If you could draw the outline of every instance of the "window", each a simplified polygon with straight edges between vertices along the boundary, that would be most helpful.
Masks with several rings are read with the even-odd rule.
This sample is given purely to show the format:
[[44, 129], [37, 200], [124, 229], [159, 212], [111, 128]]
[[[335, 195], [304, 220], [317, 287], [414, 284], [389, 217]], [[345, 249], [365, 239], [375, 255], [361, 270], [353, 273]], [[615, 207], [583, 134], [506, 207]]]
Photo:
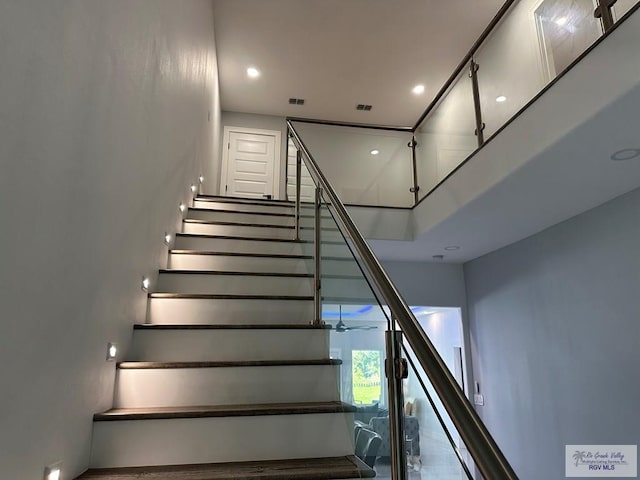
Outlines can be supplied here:
[[353, 399], [355, 404], [366, 404], [381, 403], [382, 390], [381, 381], [381, 351], [377, 350], [352, 350], [352, 377]]

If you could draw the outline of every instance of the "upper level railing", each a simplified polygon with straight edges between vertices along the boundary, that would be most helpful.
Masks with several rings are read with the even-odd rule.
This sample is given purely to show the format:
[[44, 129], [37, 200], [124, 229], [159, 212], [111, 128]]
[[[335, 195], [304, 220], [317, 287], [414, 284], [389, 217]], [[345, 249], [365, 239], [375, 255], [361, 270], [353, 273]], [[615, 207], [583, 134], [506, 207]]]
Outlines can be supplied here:
[[300, 135], [310, 147], [323, 170], [347, 205], [412, 208], [423, 200], [516, 118], [628, 17], [640, 7], [638, 0], [508, 0], [476, 41], [413, 127], [393, 127], [295, 119]]
[[[341, 200], [291, 122], [287, 121], [288, 132], [297, 149], [296, 170], [296, 237], [311, 240], [301, 236], [313, 230], [314, 258], [314, 323], [321, 323], [323, 316], [323, 307], [327, 301], [340, 304], [376, 303], [381, 311], [388, 307], [390, 314], [387, 319], [386, 348], [390, 428], [391, 432], [392, 476], [394, 480], [406, 479], [405, 442], [402, 390], [402, 380], [408, 374], [407, 359], [415, 358], [427, 378], [417, 375], [432, 406], [434, 404], [425, 385], [428, 381], [445, 411], [435, 413], [443, 429], [447, 434], [468, 478], [472, 478], [467, 466], [463, 461], [442, 416], [447, 415], [485, 480], [515, 480], [517, 477], [447, 366], [436, 350], [409, 306], [405, 302], [356, 226]], [[343, 246], [357, 265], [356, 273], [327, 275], [322, 248], [328, 243]], [[313, 180], [314, 214], [314, 228], [304, 230], [299, 222], [307, 216], [301, 214], [301, 174], [303, 167]], [[405, 348], [412, 351], [404, 358], [402, 353]]]

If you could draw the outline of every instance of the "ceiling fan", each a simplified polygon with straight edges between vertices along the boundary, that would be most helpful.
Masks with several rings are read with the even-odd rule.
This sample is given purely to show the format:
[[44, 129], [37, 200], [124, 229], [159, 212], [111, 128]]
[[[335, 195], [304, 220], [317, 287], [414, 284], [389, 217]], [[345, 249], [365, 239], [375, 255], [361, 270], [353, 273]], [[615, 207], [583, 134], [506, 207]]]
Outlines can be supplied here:
[[351, 327], [347, 326], [342, 320], [342, 307], [340, 304], [339, 309], [339, 320], [334, 328], [336, 332], [340, 333], [352, 330], [371, 330], [379, 328], [374, 325], [351, 326]]

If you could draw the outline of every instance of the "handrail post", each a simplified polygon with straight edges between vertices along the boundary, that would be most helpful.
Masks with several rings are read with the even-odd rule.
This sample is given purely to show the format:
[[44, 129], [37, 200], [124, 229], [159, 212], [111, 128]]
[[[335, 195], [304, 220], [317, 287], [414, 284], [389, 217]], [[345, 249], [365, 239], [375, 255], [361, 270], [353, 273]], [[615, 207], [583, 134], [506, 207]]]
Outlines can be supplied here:
[[296, 181], [295, 204], [295, 240], [298, 241], [300, 240], [300, 226], [301, 186], [301, 177], [302, 155], [301, 151], [297, 148], [296, 157]]
[[321, 309], [321, 206], [322, 188], [318, 186], [315, 190], [314, 221], [314, 320], [313, 324], [317, 326], [322, 324]]
[[482, 147], [484, 143], [484, 132], [485, 126], [482, 119], [480, 96], [477, 72], [478, 72], [479, 66], [472, 57], [471, 59], [469, 76], [470, 76], [472, 83], [472, 87], [474, 107], [476, 128], [475, 132], [477, 139], [478, 147]]
[[407, 365], [401, 354], [402, 332], [395, 330], [395, 321], [391, 321], [391, 330], [385, 332], [386, 353], [385, 368], [389, 397], [389, 421], [391, 460], [391, 480], [407, 480], [407, 469], [404, 428], [404, 406], [402, 380], [407, 377]]
[[597, 7], [594, 11], [594, 18], [601, 19], [604, 32], [608, 32], [615, 24], [613, 16], [612, 9], [613, 5], [618, 1], [616, 0], [597, 0]]
[[417, 142], [414, 134], [411, 140], [408, 145], [412, 150], [412, 171], [413, 187], [408, 190], [413, 193], [414, 201], [414, 206], [418, 204], [419, 200], [419, 192], [420, 188], [418, 184], [417, 161], [416, 156], [416, 152]]

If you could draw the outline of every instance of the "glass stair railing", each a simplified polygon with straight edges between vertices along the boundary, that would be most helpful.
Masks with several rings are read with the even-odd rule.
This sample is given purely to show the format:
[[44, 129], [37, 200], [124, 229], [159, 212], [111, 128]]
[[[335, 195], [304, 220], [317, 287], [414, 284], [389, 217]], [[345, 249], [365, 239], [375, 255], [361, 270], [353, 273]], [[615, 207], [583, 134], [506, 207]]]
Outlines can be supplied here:
[[[410, 471], [421, 471], [434, 480], [456, 478], [495, 480], [513, 479], [517, 477], [416, 318], [383, 269], [291, 122], [288, 123], [289, 134], [297, 150], [297, 172], [306, 167], [315, 185], [314, 204], [301, 202], [298, 194], [295, 208], [297, 237], [312, 247], [313, 267], [314, 323], [330, 326], [330, 356], [342, 361], [338, 384], [341, 401], [355, 406], [354, 425], [356, 456], [375, 469], [378, 477], [399, 480], [407, 479]], [[411, 406], [405, 403], [404, 392], [411, 388]], [[300, 192], [300, 179], [298, 175], [296, 192]], [[429, 458], [429, 462], [422, 463], [422, 458]]]

